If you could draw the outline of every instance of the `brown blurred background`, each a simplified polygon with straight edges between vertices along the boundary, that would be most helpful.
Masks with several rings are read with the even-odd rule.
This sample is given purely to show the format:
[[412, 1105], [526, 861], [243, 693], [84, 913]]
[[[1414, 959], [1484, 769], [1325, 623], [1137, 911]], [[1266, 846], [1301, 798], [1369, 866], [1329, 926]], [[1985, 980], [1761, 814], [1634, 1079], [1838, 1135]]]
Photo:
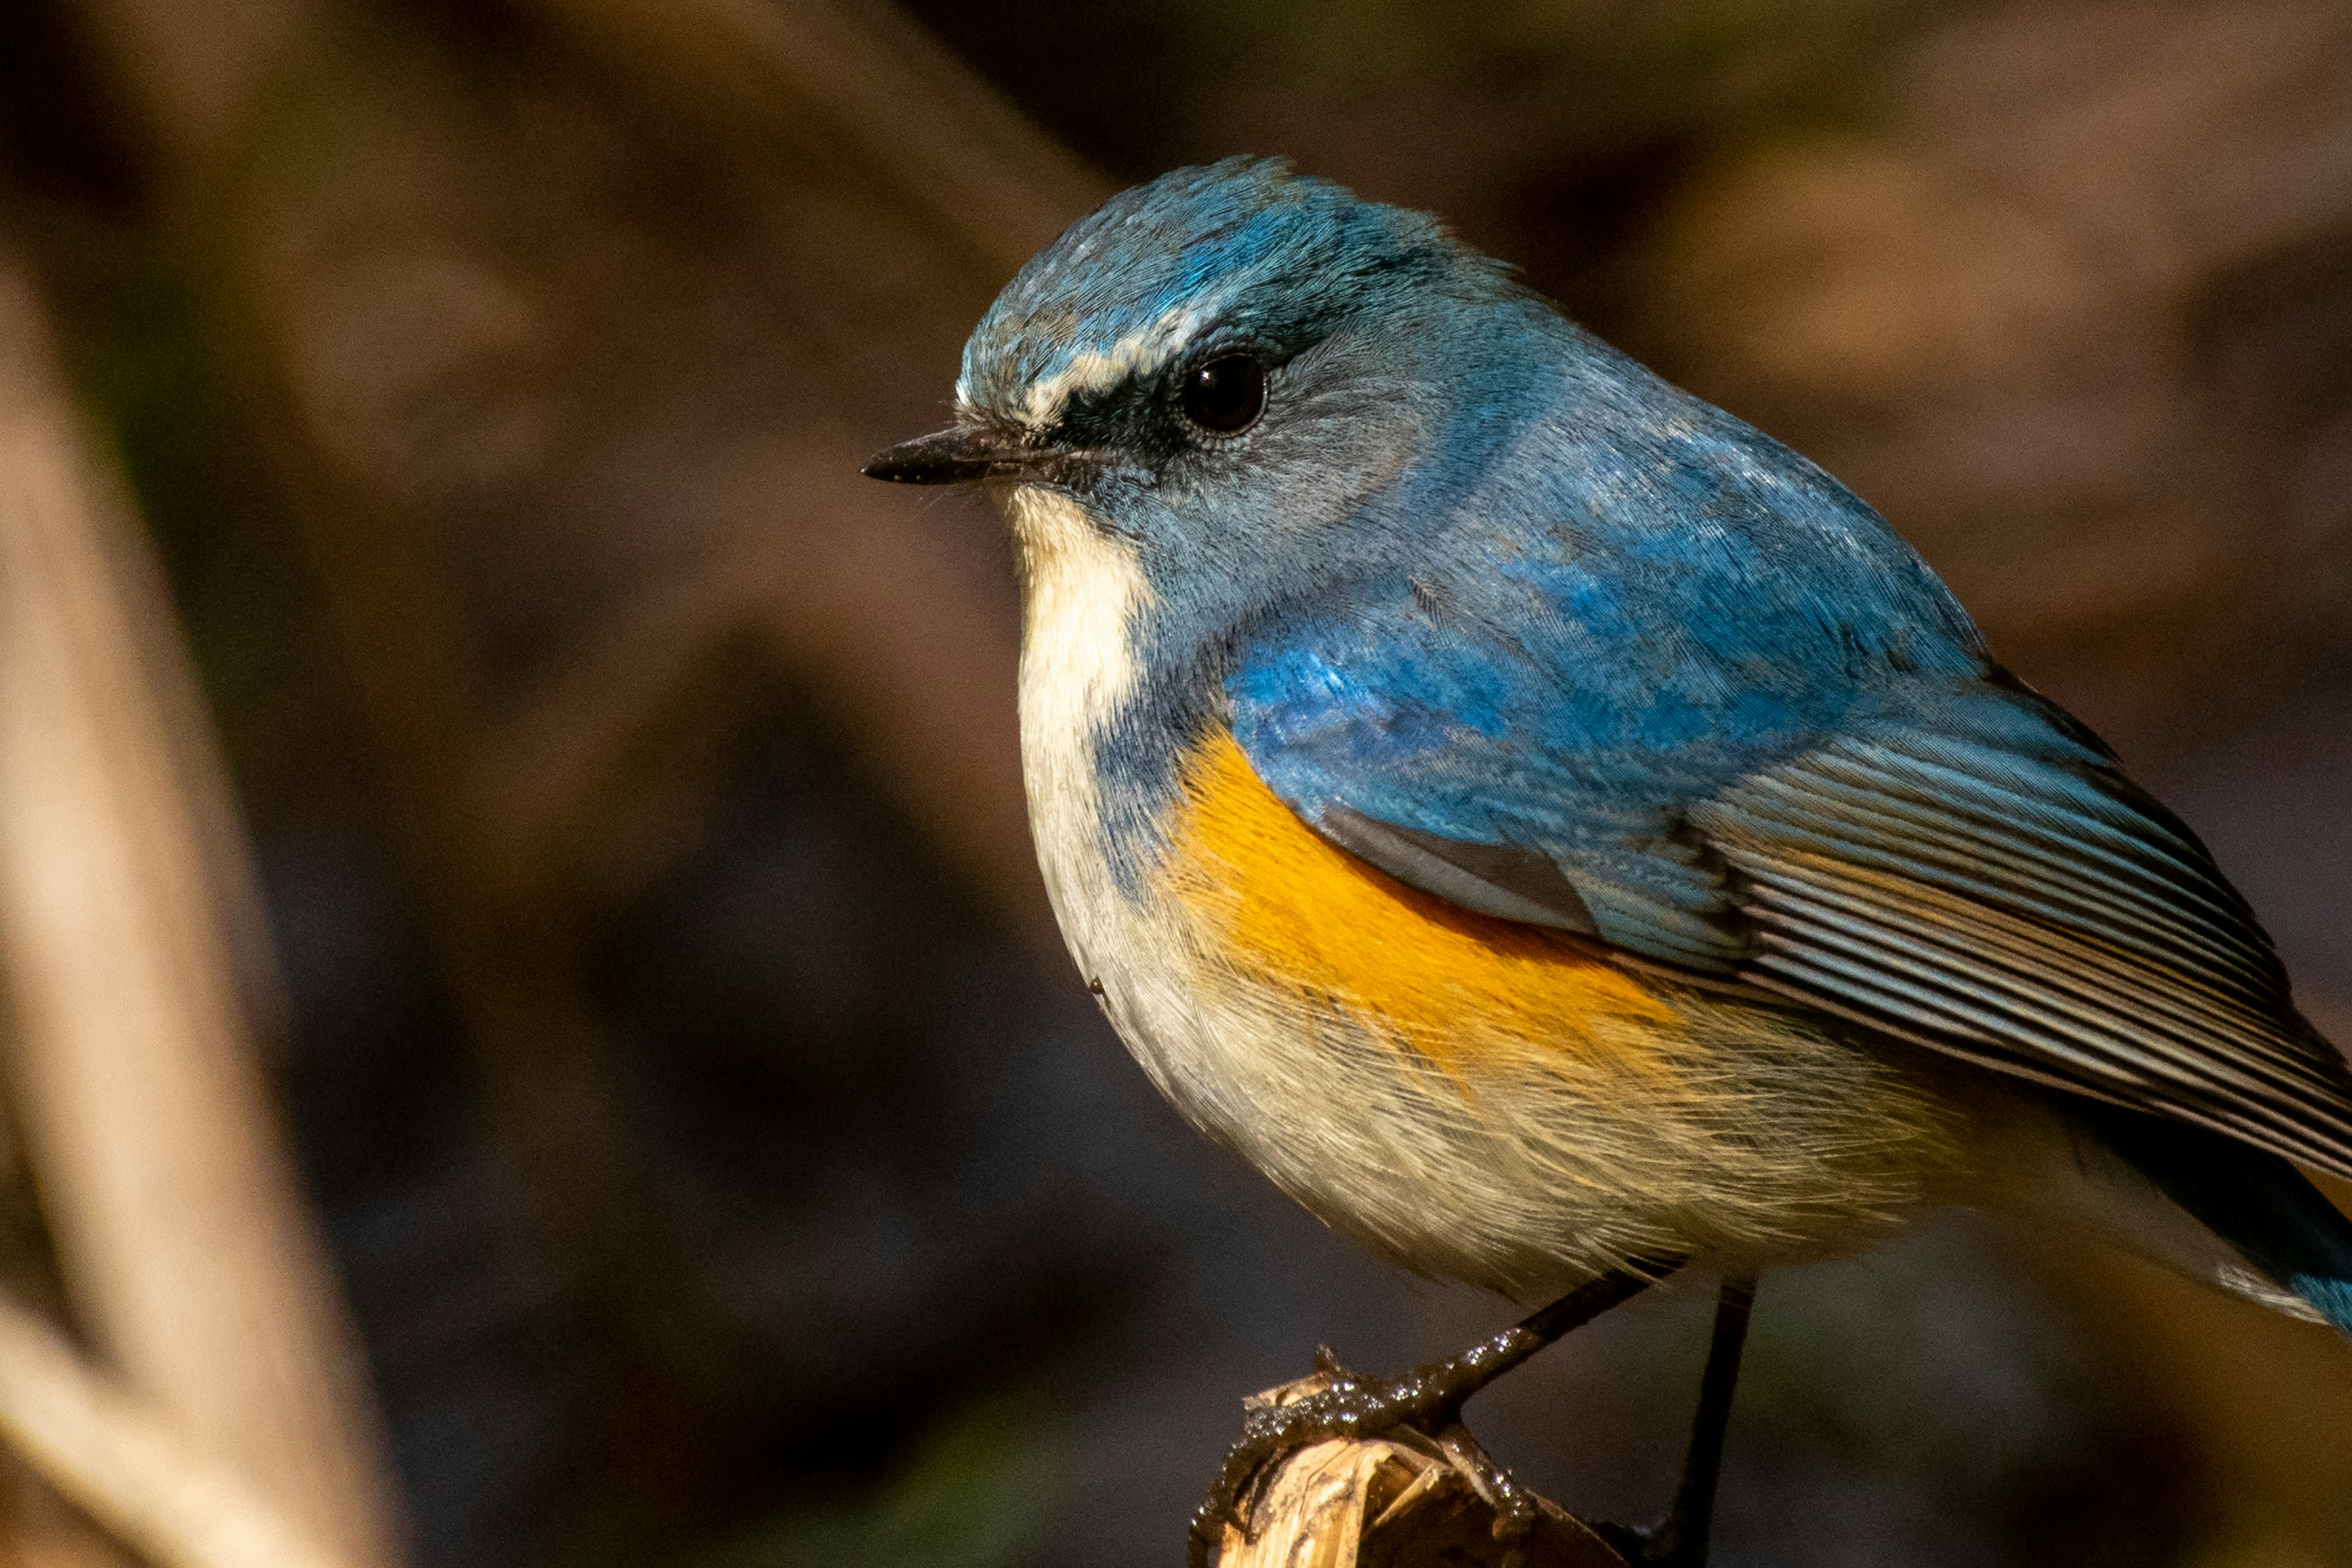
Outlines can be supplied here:
[[[1599, 331], [1824, 462], [1889, 514], [1974, 607], [2006, 660], [2102, 730], [2207, 838], [2273, 928], [2316, 1016], [2352, 987], [2352, 14], [2343, 4], [1874, 0], [8, 0], [0, 8], [0, 960], [9, 1018], [0, 1334], [0, 1527], [26, 1563], [262, 1562], [192, 1554], [120, 1443], [75, 1468], [13, 1390], [95, 1387], [92, 1432], [148, 1421], [352, 1568], [1089, 1564], [1168, 1561], [1244, 1393], [1297, 1373], [1318, 1341], [1375, 1365], [1446, 1352], [1507, 1310], [1362, 1261], [1175, 1123], [1107, 1034], [1059, 954], [1028, 854], [1012, 737], [1014, 611], [1001, 531], [979, 506], [861, 482], [864, 454], [939, 423], [962, 335], [1017, 263], [1116, 185], [1233, 151], [1283, 153], [1370, 195], [1439, 210]], [[1959, 1217], [1880, 1256], [1769, 1280], [1733, 1435], [1717, 1546], [1725, 1564], [2352, 1563], [2352, 1347], [2059, 1237], [2000, 1235]], [[1487, 1440], [1556, 1499], [1602, 1517], [1647, 1519], [1664, 1506], [1706, 1331], [1699, 1304], [1662, 1302], [1589, 1331], [1481, 1405]]]

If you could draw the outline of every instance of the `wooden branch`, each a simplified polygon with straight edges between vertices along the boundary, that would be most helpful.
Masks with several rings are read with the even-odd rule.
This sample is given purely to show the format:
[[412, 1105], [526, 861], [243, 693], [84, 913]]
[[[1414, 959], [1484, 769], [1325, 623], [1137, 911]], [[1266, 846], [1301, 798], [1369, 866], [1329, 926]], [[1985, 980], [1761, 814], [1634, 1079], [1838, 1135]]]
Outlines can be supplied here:
[[0, 257], [0, 951], [14, 1026], [6, 1042], [17, 1116], [77, 1315], [121, 1373], [185, 1433], [240, 1468], [347, 1563], [375, 1568], [398, 1561], [387, 1478], [355, 1337], [277, 1128], [256, 1051], [248, 980], [260, 939], [226, 934], [255, 913], [241, 853], [230, 853], [235, 819], [184, 658], [169, 644], [169, 605], [119, 487], [89, 454], [58, 375], [41, 311], [29, 285]]
[[[1496, 1511], [1480, 1494], [1470, 1475], [1434, 1443], [1405, 1433], [1391, 1438], [1324, 1441], [1287, 1456], [1255, 1504], [1251, 1534], [1227, 1527], [1217, 1568], [1628, 1568], [1623, 1559], [1587, 1526], [1544, 1499], [1533, 1531], [1517, 1542], [1496, 1539]], [[1284, 1404], [1323, 1388], [1326, 1380], [1318, 1374], [1255, 1394], [1251, 1403]]]
[[152, 1406], [94, 1370], [41, 1315], [0, 1293], [0, 1436], [65, 1497], [154, 1568], [360, 1568], [360, 1560], [335, 1552], [306, 1536], [240, 1470], [198, 1447]]

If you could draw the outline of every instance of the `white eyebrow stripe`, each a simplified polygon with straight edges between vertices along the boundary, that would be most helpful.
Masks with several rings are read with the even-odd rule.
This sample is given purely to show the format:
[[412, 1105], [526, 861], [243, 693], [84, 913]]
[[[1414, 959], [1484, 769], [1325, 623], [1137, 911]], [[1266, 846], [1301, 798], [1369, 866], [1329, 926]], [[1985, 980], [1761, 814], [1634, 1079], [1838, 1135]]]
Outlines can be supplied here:
[[1200, 304], [1174, 307], [1146, 327], [1119, 338], [1108, 352], [1087, 351], [1074, 355], [1056, 372], [1029, 386], [1020, 417], [1029, 427], [1037, 428], [1052, 424], [1075, 393], [1108, 391], [1136, 374], [1151, 373], [1181, 352], [1193, 336], [1205, 314]]

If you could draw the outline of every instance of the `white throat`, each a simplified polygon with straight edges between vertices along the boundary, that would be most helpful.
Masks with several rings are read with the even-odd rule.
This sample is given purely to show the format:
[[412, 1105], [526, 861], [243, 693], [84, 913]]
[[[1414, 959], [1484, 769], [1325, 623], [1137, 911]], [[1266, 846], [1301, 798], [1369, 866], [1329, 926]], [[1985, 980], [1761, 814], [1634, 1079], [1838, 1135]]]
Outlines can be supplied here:
[[1032, 829], [1042, 871], [1066, 940], [1089, 982], [1097, 977], [1096, 957], [1109, 944], [1120, 903], [1106, 859], [1094, 742], [1133, 691], [1140, 671], [1129, 638], [1136, 617], [1153, 597], [1130, 545], [1096, 526], [1081, 505], [1062, 492], [1029, 485], [1013, 491], [1009, 507], [1019, 558], [1024, 606], [1018, 699], [1024, 771]]
[[1009, 509], [1021, 563], [1024, 623], [1020, 676], [1020, 705], [1024, 752], [1031, 758], [1089, 740], [1116, 713], [1134, 688], [1139, 669], [1129, 638], [1135, 616], [1153, 596], [1130, 545], [1097, 527], [1078, 502], [1060, 491], [1025, 485], [1013, 492]]

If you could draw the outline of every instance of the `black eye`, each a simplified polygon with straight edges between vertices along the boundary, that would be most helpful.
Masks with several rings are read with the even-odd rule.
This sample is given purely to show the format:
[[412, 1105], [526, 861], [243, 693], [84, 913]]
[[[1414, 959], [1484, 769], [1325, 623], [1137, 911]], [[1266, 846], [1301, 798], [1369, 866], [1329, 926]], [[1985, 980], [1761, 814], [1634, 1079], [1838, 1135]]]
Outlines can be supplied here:
[[1205, 431], [1221, 435], [1237, 434], [1255, 422], [1265, 405], [1265, 372], [1255, 357], [1244, 353], [1223, 354], [1193, 368], [1187, 374], [1181, 392], [1181, 407], [1188, 420]]

